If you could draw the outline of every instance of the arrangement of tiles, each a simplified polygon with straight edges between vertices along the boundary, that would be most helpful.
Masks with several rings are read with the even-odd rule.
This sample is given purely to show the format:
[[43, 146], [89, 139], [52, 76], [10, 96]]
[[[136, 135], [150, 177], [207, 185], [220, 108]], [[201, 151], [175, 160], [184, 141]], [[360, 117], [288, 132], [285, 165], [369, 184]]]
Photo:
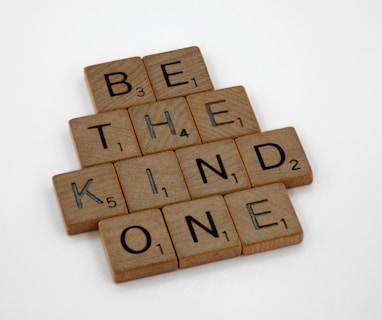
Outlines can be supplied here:
[[303, 240], [303, 231], [286, 189], [311, 183], [313, 176], [308, 160], [294, 128], [288, 127], [262, 133], [244, 87], [239, 86], [215, 90], [198, 46], [141, 57], [136, 57], [85, 67], [85, 77], [97, 114], [69, 120], [71, 131], [82, 169], [53, 176], [53, 182], [68, 234], [76, 234], [98, 229], [102, 239], [115, 283], [121, 282], [237, 256], [251, 254], [297, 243]]

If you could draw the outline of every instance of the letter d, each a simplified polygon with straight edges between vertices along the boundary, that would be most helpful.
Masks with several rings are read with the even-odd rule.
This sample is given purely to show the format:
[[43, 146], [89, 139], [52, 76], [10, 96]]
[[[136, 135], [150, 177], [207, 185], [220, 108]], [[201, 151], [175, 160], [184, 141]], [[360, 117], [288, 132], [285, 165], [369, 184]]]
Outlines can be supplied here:
[[[273, 143], [265, 143], [267, 144], [255, 145], [254, 148], [262, 168], [264, 170], [272, 169], [281, 166], [285, 161], [285, 153], [283, 149], [278, 145]], [[265, 163], [262, 155], [260, 151], [261, 148], [274, 148], [278, 151], [280, 158], [281, 159], [277, 160], [278, 162], [271, 164], [270, 163], [266, 164]]]

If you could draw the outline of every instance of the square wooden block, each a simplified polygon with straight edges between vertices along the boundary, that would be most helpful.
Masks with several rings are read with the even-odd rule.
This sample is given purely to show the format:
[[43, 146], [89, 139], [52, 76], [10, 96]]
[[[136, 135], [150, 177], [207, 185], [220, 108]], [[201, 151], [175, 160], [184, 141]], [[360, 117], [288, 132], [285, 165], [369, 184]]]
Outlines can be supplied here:
[[191, 199], [181, 171], [175, 155], [173, 151], [165, 152], [116, 162], [115, 166], [128, 207], [131, 213], [147, 209], [156, 208], [160, 208], [166, 205]]
[[164, 151], [173, 150], [181, 147], [194, 145], [201, 143], [200, 137], [187, 103], [185, 99], [181, 97], [139, 106], [129, 108], [129, 112], [143, 155]]
[[163, 208], [164, 217], [178, 257], [180, 269], [229, 258], [237, 256], [241, 254], [241, 245], [230, 215], [225, 204], [224, 200], [220, 195], [196, 200], [168, 206]]
[[126, 59], [118, 60], [90, 66], [84, 68], [85, 77], [94, 106], [97, 112], [102, 112], [125, 108], [131, 106], [155, 101], [155, 97], [142, 60], [139, 56]]
[[250, 188], [250, 183], [239, 153], [233, 140], [225, 140], [181, 149], [176, 151], [177, 156], [188, 187], [192, 198], [199, 198], [211, 195], [223, 194], [248, 188]]
[[113, 162], [124, 159], [140, 156], [141, 152], [127, 110], [118, 110], [77, 118], [73, 119], [69, 121], [70, 128], [80, 161], [82, 167], [86, 167], [109, 162]]
[[169, 99], [174, 97], [185, 96], [189, 94], [209, 90], [213, 90], [213, 85], [211, 81], [203, 58], [199, 48], [195, 46], [151, 55], [142, 57], [157, 100]]
[[313, 176], [311, 168], [295, 129], [290, 127], [279, 129], [255, 134], [241, 137], [236, 139], [237, 145], [250, 178], [253, 187], [279, 182], [283, 183], [287, 188], [299, 186], [308, 184], [312, 182]]
[[61, 209], [68, 234], [76, 234], [97, 229], [98, 222], [103, 219], [128, 213], [124, 198], [119, 183], [115, 170], [111, 163], [52, 176], [53, 182]]
[[99, 223], [99, 230], [115, 283], [132, 280], [158, 274], [175, 270], [178, 268], [178, 261], [160, 209], [152, 209], [146, 211], [104, 220]]
[[303, 231], [284, 185], [279, 183], [242, 191], [226, 195], [225, 199], [241, 241], [244, 255], [250, 254], [282, 247], [298, 243], [303, 240]]
[[240, 86], [194, 94], [187, 96], [187, 100], [201, 136], [203, 143], [238, 137], [244, 135], [260, 132], [260, 128], [244, 87]]

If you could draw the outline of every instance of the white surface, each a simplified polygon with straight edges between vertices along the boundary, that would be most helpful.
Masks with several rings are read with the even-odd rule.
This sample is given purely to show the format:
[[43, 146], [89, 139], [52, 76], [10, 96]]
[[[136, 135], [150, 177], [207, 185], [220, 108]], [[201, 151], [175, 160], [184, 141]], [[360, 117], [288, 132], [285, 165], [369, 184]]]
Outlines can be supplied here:
[[[337, 319], [381, 319], [382, 275], [381, 149], [382, 63], [382, 1], [355, 1], [326, 0], [314, 1], [113, 1], [3, 1], [0, 5], [0, 123], [1, 145], [0, 319]], [[69, 119], [94, 113], [83, 77], [83, 66], [134, 56], [142, 56], [184, 47], [197, 44], [202, 51], [216, 89], [237, 85], [245, 85], [263, 131], [295, 125], [314, 171], [315, 179], [312, 185], [293, 189], [289, 193], [305, 232], [305, 238], [302, 244], [255, 255], [228, 260], [117, 285], [113, 282], [97, 231], [72, 237], [66, 235], [51, 181], [52, 175], [80, 168], [67, 125]]]

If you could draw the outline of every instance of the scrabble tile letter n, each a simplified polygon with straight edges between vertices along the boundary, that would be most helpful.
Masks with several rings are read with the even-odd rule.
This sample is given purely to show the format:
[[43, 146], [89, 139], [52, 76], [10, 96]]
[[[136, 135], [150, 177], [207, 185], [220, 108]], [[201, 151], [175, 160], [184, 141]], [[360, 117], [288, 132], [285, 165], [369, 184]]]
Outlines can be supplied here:
[[189, 47], [181, 49], [142, 57], [149, 76], [157, 100], [169, 99], [175, 97], [186, 96], [192, 93], [200, 92], [214, 89], [208, 73], [204, 60], [198, 47]]
[[171, 205], [167, 206], [163, 208], [164, 217], [166, 221], [178, 257], [180, 269], [229, 258], [237, 256], [241, 254], [241, 244], [230, 215], [224, 201], [223, 196], [214, 196]]
[[189, 190], [190, 194], [193, 199], [219, 194], [225, 194], [230, 192], [242, 190], [250, 187], [250, 182], [247, 175], [239, 153], [233, 140], [229, 139], [216, 142], [178, 149], [176, 153]]

